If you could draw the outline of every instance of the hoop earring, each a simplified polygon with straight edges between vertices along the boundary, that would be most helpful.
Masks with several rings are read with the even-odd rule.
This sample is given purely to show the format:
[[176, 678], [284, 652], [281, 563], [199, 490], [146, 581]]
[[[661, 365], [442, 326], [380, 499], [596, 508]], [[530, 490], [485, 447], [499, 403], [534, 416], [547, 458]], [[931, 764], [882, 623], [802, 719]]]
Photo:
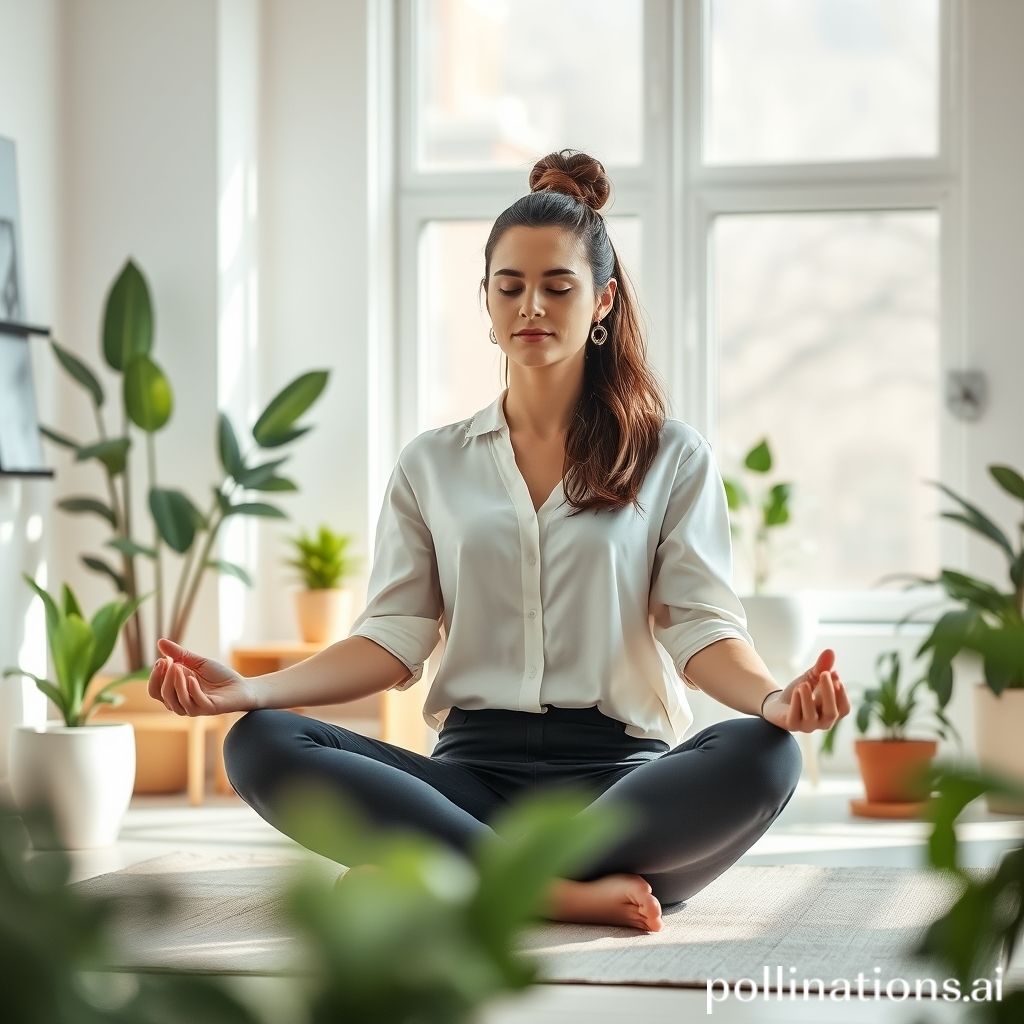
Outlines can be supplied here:
[[606, 328], [598, 322], [595, 323], [590, 334], [590, 339], [594, 345], [601, 346], [605, 344], [608, 336], [608, 332]]
[[498, 344], [498, 341], [495, 335], [494, 331], [492, 326], [489, 333], [490, 340], [492, 344]]

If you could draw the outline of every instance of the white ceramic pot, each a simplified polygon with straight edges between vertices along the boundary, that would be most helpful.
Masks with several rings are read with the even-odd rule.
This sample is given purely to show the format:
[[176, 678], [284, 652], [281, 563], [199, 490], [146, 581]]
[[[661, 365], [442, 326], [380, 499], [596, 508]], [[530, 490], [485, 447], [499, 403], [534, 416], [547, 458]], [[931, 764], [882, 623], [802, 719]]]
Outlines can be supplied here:
[[341, 588], [301, 589], [295, 592], [296, 608], [300, 634], [305, 643], [332, 643], [342, 638], [342, 629], [350, 619], [352, 596], [351, 591]]
[[53, 813], [55, 834], [51, 836], [39, 830], [36, 822], [26, 818], [26, 827], [34, 848], [75, 850], [107, 846], [116, 842], [122, 821], [130, 803], [135, 775], [136, 757], [134, 731], [130, 723], [98, 723], [73, 728], [51, 720], [43, 726], [18, 726], [12, 731], [9, 764], [12, 794], [19, 811], [23, 812], [41, 803]]
[[[975, 741], [978, 760], [982, 769], [1013, 778], [1024, 787], [1024, 745], [1021, 741], [1024, 736], [1024, 689], [1006, 689], [997, 697], [985, 682], [978, 682], [974, 688], [974, 707]], [[995, 813], [1024, 814], [1024, 801], [987, 793], [985, 798], [988, 809]]]
[[747, 618], [747, 629], [754, 641], [757, 651], [770, 669], [785, 676], [799, 671], [813, 646], [819, 625], [816, 603], [809, 593], [795, 592], [782, 594], [764, 594], [742, 595], [741, 599]]

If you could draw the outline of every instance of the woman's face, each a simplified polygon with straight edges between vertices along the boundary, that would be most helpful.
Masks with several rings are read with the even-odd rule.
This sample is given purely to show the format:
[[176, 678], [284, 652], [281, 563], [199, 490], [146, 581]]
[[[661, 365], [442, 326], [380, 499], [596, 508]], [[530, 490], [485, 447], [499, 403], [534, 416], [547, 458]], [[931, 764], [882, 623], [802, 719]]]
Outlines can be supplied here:
[[[617, 286], [615, 279], [611, 279], [601, 296], [595, 296], [590, 267], [579, 251], [580, 245], [568, 232], [556, 227], [520, 227], [507, 230], [494, 249], [491, 274], [487, 289], [487, 307], [499, 346], [510, 360], [526, 366], [545, 365], [561, 361], [580, 352], [586, 344], [593, 324], [606, 315], [612, 304]], [[526, 329], [545, 331], [546, 335], [531, 338], [518, 333]]]

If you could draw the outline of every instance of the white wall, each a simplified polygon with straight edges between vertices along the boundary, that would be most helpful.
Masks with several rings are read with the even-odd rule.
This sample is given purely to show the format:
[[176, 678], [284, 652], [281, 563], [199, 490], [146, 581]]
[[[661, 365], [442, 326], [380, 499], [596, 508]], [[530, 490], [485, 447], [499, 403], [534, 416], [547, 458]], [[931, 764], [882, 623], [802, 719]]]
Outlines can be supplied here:
[[[369, 559], [367, 539], [375, 512], [367, 455], [377, 441], [371, 427], [376, 397], [368, 387], [372, 347], [388, 341], [370, 328], [372, 157], [366, 145], [376, 126], [368, 113], [368, 3], [321, 0], [144, 0], [80, 0], [66, 5], [0, 0], [0, 132], [19, 138], [22, 184], [28, 286], [33, 316], [53, 322], [61, 339], [97, 366], [99, 317], [105, 288], [130, 252], [149, 272], [157, 310], [156, 354], [177, 388], [178, 412], [157, 443], [163, 482], [193, 481], [191, 492], [200, 499], [219, 476], [213, 438], [217, 402], [252, 418], [287, 379], [316, 366], [333, 370], [330, 386], [311, 416], [317, 428], [298, 443], [286, 472], [299, 482], [301, 494], [279, 499], [298, 525], [313, 526], [322, 519], [363, 536], [358, 551]], [[978, 0], [965, 5], [964, 86], [965, 364], [985, 370], [991, 387], [989, 412], [969, 430], [969, 496], [1010, 527], [1020, 510], [1000, 494], [984, 468], [990, 461], [1024, 465], [1018, 394], [1024, 371], [1021, 331], [1024, 297], [1014, 275], [1022, 263], [1024, 135], [1015, 98], [1024, 94], [1024, 6], [1014, 0]], [[253, 565], [260, 589], [248, 595], [235, 588], [207, 586], [186, 640], [198, 649], [221, 652], [238, 637], [262, 642], [296, 635], [282, 537], [293, 525], [261, 522], [232, 533], [230, 541]], [[97, 524], [60, 515], [53, 520], [51, 577], [71, 579], [89, 605], [108, 598], [110, 588], [79, 567], [78, 556], [105, 536]], [[75, 437], [91, 435], [89, 407], [80, 391], [55, 374], [56, 385], [39, 376], [44, 419]], [[847, 677], [870, 678], [877, 649], [897, 645], [881, 627], [874, 638], [837, 629], [821, 633], [819, 643], [837, 649]], [[231, 264], [224, 241], [236, 196], [231, 190], [231, 163], [240, 153], [250, 166], [242, 207], [256, 212], [244, 221], [242, 265]], [[96, 491], [98, 475], [56, 453], [58, 495]], [[965, 664], [952, 711], [968, 739], [972, 727], [969, 685], [978, 678], [977, 665]], [[971, 541], [969, 570], [1002, 581], [1006, 570], [993, 548]], [[232, 318], [231, 292], [241, 281], [246, 295], [241, 325]], [[848, 746], [829, 767], [852, 767]], [[921, 640], [899, 643], [908, 656]]]
[[[58, 320], [60, 307], [59, 255], [61, 243], [61, 221], [59, 168], [61, 164], [59, 14], [57, 0], [0, 0], [0, 134], [15, 141], [19, 184], [26, 319], [38, 324], [50, 324]], [[34, 576], [45, 559], [55, 481], [4, 477], [0, 481], [0, 670], [16, 663], [40, 676], [46, 673], [45, 630], [42, 606], [22, 580], [23, 571]], [[0, 679], [0, 722], [45, 719], [46, 702], [30, 679]], [[30, 342], [40, 419], [52, 420], [54, 401], [50, 348], [44, 340], [34, 337]], [[0, 788], [5, 788], [8, 746], [7, 730], [0, 729]]]

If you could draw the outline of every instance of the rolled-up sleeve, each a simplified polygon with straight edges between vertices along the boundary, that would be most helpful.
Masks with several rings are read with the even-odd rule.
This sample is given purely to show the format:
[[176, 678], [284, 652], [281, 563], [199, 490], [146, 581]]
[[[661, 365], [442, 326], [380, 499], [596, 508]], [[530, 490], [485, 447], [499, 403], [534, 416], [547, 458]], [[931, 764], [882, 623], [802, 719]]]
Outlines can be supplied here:
[[399, 459], [387, 485], [375, 535], [373, 567], [369, 578], [366, 607], [353, 624], [348, 636], [364, 636], [374, 641], [404, 663], [414, 675], [392, 689], [406, 690], [422, 677], [424, 663], [439, 641], [443, 605], [433, 540], [411, 485]]
[[742, 639], [753, 646], [742, 604], [732, 588], [732, 549], [727, 499], [724, 484], [710, 445], [702, 438], [699, 445], [677, 468], [654, 561], [649, 607], [654, 635], [670, 655], [680, 677], [691, 689], [700, 689], [684, 676], [686, 663], [695, 654], [715, 641], [730, 637]]

